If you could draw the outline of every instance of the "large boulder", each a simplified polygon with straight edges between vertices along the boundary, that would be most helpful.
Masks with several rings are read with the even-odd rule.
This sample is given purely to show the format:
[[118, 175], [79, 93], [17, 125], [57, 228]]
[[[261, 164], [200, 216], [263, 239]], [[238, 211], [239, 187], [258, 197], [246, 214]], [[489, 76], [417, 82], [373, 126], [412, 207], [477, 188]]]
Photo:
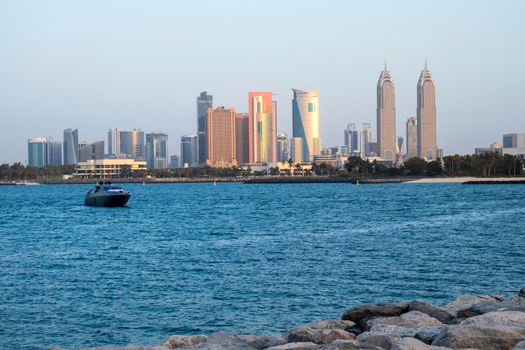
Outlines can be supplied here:
[[195, 346], [191, 347], [191, 349], [210, 350], [255, 350], [255, 348], [251, 347], [247, 342], [241, 339], [237, 336], [230, 333], [218, 332], [219, 333], [214, 333], [209, 336], [206, 342], [201, 343]]
[[525, 288], [523, 288], [519, 291], [518, 296], [520, 297], [525, 298]]
[[282, 337], [278, 336], [268, 336], [246, 335], [239, 335], [238, 337], [252, 347], [258, 350], [276, 346], [282, 345], [286, 343], [286, 339]]
[[417, 328], [409, 328], [395, 325], [381, 324], [376, 324], [370, 328], [369, 332], [375, 333], [379, 333], [394, 337], [414, 337], [418, 332], [422, 330]]
[[324, 344], [329, 343], [337, 339], [350, 340], [355, 338], [354, 334], [341, 329], [317, 329], [311, 328], [307, 326], [297, 328], [293, 329], [283, 334], [283, 338], [287, 340], [287, 342], [310, 342], [318, 344]]
[[161, 345], [169, 349], [183, 348], [187, 347], [194, 346], [207, 341], [208, 337], [206, 335], [202, 335], [180, 336], [175, 335], [167, 338]]
[[445, 347], [434, 346], [428, 345], [414, 338], [401, 338], [401, 339], [394, 341], [390, 350], [451, 350]]
[[409, 303], [409, 311], [418, 311], [426, 314], [438, 320], [443, 323], [450, 323], [454, 319], [455, 315], [443, 308], [421, 301], [413, 301]]
[[[153, 346], [153, 347], [141, 345], [137, 345], [129, 344], [131, 345], [121, 346], [104, 346], [94, 347], [83, 349], [86, 350], [167, 350], [167, 348], [163, 346]], [[52, 348], [52, 350], [63, 350], [65, 349], [57, 348]]]
[[305, 326], [314, 329], [340, 329], [345, 330], [346, 328], [354, 326], [355, 324], [354, 322], [347, 320], [322, 320], [304, 325]]
[[366, 325], [368, 329], [372, 328], [375, 325], [383, 324], [384, 325], [393, 325], [408, 328], [418, 328], [439, 327], [443, 326], [442, 322], [433, 317], [419, 311], [411, 311], [406, 313], [399, 316], [389, 317], [378, 317], [370, 319], [366, 321]]
[[455, 349], [470, 348], [474, 348], [482, 350], [506, 350], [525, 338], [525, 313], [517, 311], [496, 311], [466, 319], [457, 325], [449, 326], [442, 331], [433, 341], [431, 345], [451, 347]]
[[483, 301], [475, 304], [468, 309], [471, 311], [479, 315], [495, 311], [520, 311], [525, 312], [525, 298], [515, 296], [515, 297], [508, 298], [498, 301]]
[[364, 319], [375, 317], [379, 317], [398, 316], [408, 311], [408, 303], [402, 302], [395, 303], [388, 303], [370, 304], [359, 306], [348, 310], [342, 315], [342, 320], [349, 320], [356, 323]]
[[489, 295], [481, 296], [463, 295], [460, 296], [450, 303], [444, 306], [444, 309], [449, 312], [453, 315], [459, 318], [462, 318], [474, 316], [476, 315], [468, 312], [466, 314], [465, 311], [471, 308], [475, 304], [485, 301], [500, 301], [504, 299], [499, 296]]
[[379, 332], [372, 332], [368, 331], [370, 332], [365, 332], [360, 334], [356, 339], [359, 343], [364, 344], [381, 347], [382, 348], [388, 350], [390, 349], [392, 345], [394, 340], [400, 339], [400, 336], [390, 335]]
[[521, 341], [514, 345], [510, 350], [525, 350], [525, 340], [523, 341]]
[[318, 346], [317, 344], [310, 342], [290, 342], [292, 343], [287, 343], [282, 345], [266, 348], [266, 350], [307, 350], [317, 348]]

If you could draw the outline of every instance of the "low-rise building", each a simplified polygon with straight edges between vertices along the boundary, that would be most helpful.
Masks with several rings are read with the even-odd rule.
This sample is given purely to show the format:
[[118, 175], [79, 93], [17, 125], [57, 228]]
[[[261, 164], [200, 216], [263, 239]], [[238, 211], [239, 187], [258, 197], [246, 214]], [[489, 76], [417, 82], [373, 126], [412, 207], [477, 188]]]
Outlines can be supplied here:
[[137, 161], [133, 159], [99, 159], [95, 160], [89, 160], [85, 162], [78, 162], [73, 176], [77, 178], [95, 178], [104, 179], [124, 177], [130, 176], [137, 172], [147, 170], [146, 161]]

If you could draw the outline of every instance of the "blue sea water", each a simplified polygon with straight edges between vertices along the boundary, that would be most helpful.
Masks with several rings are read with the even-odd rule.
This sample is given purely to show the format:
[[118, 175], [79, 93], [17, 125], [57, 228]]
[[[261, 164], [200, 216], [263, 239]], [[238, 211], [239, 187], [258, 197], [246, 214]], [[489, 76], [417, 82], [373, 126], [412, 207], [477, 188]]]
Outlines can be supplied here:
[[41, 349], [56, 346], [78, 348], [98, 345], [157, 344], [170, 335], [227, 331], [239, 333], [274, 334], [313, 320], [339, 317], [345, 309], [363, 303], [396, 300], [420, 299], [435, 303], [446, 303], [458, 295], [491, 293], [514, 294], [525, 285], [525, 187], [519, 185], [471, 186], [456, 184], [400, 184], [378, 185], [324, 184], [252, 185], [221, 183], [216, 186], [212, 184], [188, 184], [126, 185], [134, 194], [127, 208], [95, 208], [83, 206], [83, 196], [89, 185], [28, 186], [0, 186], [0, 349]]

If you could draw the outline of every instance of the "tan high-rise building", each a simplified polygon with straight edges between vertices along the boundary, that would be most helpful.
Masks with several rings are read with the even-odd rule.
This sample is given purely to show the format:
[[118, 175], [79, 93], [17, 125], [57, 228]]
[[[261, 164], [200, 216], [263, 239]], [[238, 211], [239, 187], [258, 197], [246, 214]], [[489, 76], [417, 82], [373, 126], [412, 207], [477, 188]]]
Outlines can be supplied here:
[[276, 161], [276, 102], [272, 100], [272, 92], [248, 92], [249, 120], [248, 118], [249, 126], [249, 152], [248, 154], [250, 163], [264, 163]]
[[417, 128], [418, 156], [430, 160], [434, 160], [437, 158], [436, 133], [436, 114], [435, 91], [435, 85], [425, 62], [425, 66], [420, 76], [417, 87]]
[[236, 120], [236, 159], [239, 164], [244, 164], [249, 163], [249, 115], [246, 113], [237, 113]]
[[385, 66], [380, 75], [377, 86], [377, 145], [379, 155], [382, 159], [395, 161], [396, 157], [396, 138], [395, 115], [395, 86], [387, 67], [385, 60]]
[[207, 152], [208, 158], [206, 164], [215, 167], [226, 167], [237, 166], [236, 153], [236, 113], [234, 108], [226, 109], [223, 107], [219, 107], [215, 109], [211, 108], [208, 109], [207, 126]]
[[406, 126], [406, 146], [407, 150], [406, 157], [407, 159], [418, 156], [417, 144], [417, 121], [416, 117], [411, 117], [407, 119]]

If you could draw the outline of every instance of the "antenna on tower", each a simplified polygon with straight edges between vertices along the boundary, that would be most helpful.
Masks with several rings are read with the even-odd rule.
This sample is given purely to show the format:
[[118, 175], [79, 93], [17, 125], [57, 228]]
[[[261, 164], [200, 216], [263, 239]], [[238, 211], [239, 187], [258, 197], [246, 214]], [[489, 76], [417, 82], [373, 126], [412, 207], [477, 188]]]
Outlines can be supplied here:
[[424, 66], [425, 71], [428, 71], [427, 64], [427, 58], [425, 58], [425, 68]]
[[387, 69], [387, 60], [385, 56], [384, 61], [384, 71], [388, 70]]

